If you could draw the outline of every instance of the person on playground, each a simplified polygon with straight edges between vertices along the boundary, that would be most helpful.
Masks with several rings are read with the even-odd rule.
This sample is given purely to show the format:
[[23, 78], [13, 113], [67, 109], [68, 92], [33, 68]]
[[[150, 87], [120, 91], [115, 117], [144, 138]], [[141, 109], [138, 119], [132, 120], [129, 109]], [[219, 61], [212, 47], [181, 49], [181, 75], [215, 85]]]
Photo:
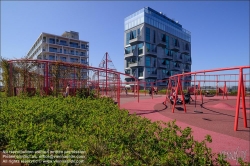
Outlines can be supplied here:
[[69, 83], [66, 88], [65, 96], [66, 98], [69, 94], [69, 91], [70, 85]]
[[128, 92], [127, 87], [125, 87], [125, 91], [126, 95], [128, 95], [127, 92]]
[[188, 103], [190, 104], [190, 100], [194, 101], [191, 96], [190, 92], [188, 90], [187, 93], [186, 92], [185, 97], [188, 97], [189, 99]]

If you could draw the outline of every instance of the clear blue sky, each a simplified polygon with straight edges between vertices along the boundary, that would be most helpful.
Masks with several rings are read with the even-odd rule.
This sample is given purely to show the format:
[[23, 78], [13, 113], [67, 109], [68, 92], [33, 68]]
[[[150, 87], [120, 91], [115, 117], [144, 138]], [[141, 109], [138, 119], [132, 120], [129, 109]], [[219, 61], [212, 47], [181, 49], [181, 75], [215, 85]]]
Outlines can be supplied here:
[[81, 40], [85, 40], [90, 42], [90, 64], [97, 67], [105, 53], [108, 52], [114, 64], [118, 71], [124, 72], [124, 18], [142, 8], [147, 6], [165, 14], [169, 18], [177, 20], [186, 29], [191, 31], [192, 59], [192, 71], [244, 65], [249, 65], [249, 1], [229, 1], [225, 2], [207, 1], [191, 1], [187, 2], [179, 1], [176, 2], [172, 1], [138, 1], [122, 2], [116, 1], [108, 2], [72, 1], [74, 2], [65, 1], [42, 2], [28, 1], [23, 2], [13, 1], [1, 1], [1, 56], [10, 59], [24, 57], [40, 34], [44, 32], [60, 35], [65, 31], [75, 31], [79, 32]]

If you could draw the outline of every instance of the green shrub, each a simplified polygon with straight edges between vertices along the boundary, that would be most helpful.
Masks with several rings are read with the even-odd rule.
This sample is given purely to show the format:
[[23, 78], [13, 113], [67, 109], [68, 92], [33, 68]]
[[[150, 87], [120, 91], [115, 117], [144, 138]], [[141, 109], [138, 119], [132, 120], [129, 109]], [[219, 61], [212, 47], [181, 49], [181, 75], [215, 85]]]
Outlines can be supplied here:
[[175, 124], [175, 121], [167, 123], [159, 122], [151, 122], [150, 120], [134, 115], [129, 115], [127, 110], [121, 110], [114, 103], [112, 99], [104, 97], [93, 100], [89, 98], [83, 99], [76, 97], [59, 98], [49, 97], [13, 97], [1, 99], [0, 132], [0, 150], [28, 150], [32, 151], [43, 150], [59, 150], [63, 151], [70, 150], [78, 150], [86, 152], [84, 165], [180, 165], [223, 165], [227, 164], [223, 156], [213, 154], [206, 144], [213, 141], [209, 135], [201, 142], [195, 141], [192, 135], [192, 131], [189, 127], [182, 129]]

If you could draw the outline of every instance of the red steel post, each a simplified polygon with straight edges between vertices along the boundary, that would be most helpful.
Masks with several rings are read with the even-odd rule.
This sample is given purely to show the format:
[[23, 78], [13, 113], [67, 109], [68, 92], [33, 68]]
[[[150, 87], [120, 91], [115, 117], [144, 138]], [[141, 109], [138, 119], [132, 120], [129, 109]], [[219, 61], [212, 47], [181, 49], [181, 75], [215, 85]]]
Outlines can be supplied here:
[[244, 127], [247, 128], [247, 121], [246, 112], [245, 97], [245, 90], [243, 78], [243, 71], [241, 67], [242, 72], [241, 79], [241, 87], [242, 101], [242, 109], [244, 120]]
[[[177, 81], [177, 85], [175, 90], [174, 103], [172, 110], [172, 113], [174, 113], [174, 111], [176, 104], [177, 97], [178, 93], [179, 84]], [[179, 80], [179, 75], [178, 78]], [[176, 80], [174, 81], [176, 82]], [[176, 83], [174, 84], [176, 85]]]
[[237, 100], [236, 107], [235, 118], [234, 131], [237, 131], [238, 127], [238, 120], [239, 114], [240, 102], [241, 88], [242, 82], [241, 84], [242, 79], [241, 78], [242, 72], [242, 68], [238, 69], [240, 70], [239, 75], [238, 85]]
[[179, 75], [178, 80], [180, 89], [183, 103], [183, 105], [185, 113], [186, 113], [186, 108], [184, 96], [182, 89], [182, 83], [180, 83], [180, 77]]
[[97, 85], [98, 91], [97, 89], [98, 95], [98, 99], [99, 97], [99, 92], [100, 88], [99, 81], [99, 70], [97, 71], [98, 79]]
[[117, 98], [118, 106], [120, 109], [120, 74], [118, 74], [118, 87], [117, 92], [118, 90]]
[[107, 72], [107, 64], [108, 60], [107, 59], [108, 53], [106, 52], [106, 89], [105, 87], [106, 91], [106, 96], [107, 94], [107, 88], [108, 86], [107, 87], [108, 82], [107, 81], [108, 81]]
[[153, 83], [151, 81], [151, 97], [153, 100]]
[[45, 73], [46, 75], [46, 95], [48, 95], [48, 62], [46, 62], [46, 67], [45, 65], [46, 69]]
[[10, 71], [9, 82], [10, 86], [8, 94], [10, 96], [14, 95], [13, 94], [12, 91], [13, 93], [12, 86], [12, 65], [13, 65], [11, 61], [10, 63], [10, 69], [9, 73]]
[[216, 96], [218, 96], [218, 75], [216, 75]]
[[139, 80], [137, 78], [137, 91], [138, 97], [137, 98], [139, 104]]

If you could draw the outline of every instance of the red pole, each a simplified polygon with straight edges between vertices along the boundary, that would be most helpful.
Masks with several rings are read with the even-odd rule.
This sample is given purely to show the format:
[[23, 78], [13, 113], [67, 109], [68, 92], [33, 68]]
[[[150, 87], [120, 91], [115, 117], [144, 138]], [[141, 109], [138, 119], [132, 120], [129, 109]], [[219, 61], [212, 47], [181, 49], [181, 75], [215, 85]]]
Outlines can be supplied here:
[[9, 81], [10, 87], [8, 95], [11, 96], [12, 96], [12, 63], [10, 63], [10, 74]]
[[99, 92], [100, 88], [99, 81], [99, 71], [97, 71], [98, 79], [97, 85], [98, 91], [97, 89], [98, 95], [98, 99], [99, 97]]
[[238, 127], [238, 122], [239, 112], [240, 102], [241, 88], [242, 82], [241, 84], [242, 78], [241, 80], [242, 72], [242, 68], [238, 69], [240, 70], [239, 74], [238, 87], [237, 100], [236, 107], [235, 118], [234, 131], [237, 131]]
[[46, 62], [46, 95], [48, 95], [48, 62]]
[[186, 107], [185, 103], [184, 96], [182, 89], [182, 83], [180, 83], [180, 77], [179, 75], [178, 80], [180, 89], [183, 103], [183, 105], [185, 113], [186, 113]]
[[74, 97], [76, 93], [76, 89], [75, 76], [75, 65], [74, 67], [74, 82], [73, 80], [74, 84]]
[[118, 74], [118, 91], [117, 89], [118, 93], [117, 98], [118, 102], [117, 100], [119, 109], [120, 107], [120, 74]]
[[195, 100], [197, 100], [196, 93], [196, 73], [194, 76], [194, 90]]
[[144, 82], [144, 87], [145, 95], [146, 97], [146, 82]]
[[108, 80], [107, 75], [107, 59], [108, 53], [106, 51], [106, 96], [107, 94], [107, 78]]
[[153, 86], [152, 85], [153, 85], [151, 81], [151, 94], [152, 100], [153, 98]]
[[138, 104], [139, 102], [139, 80], [137, 78], [137, 88], [138, 100]]
[[134, 93], [134, 99], [135, 97], [135, 79], [134, 81], [134, 85], [133, 89]]
[[216, 87], [216, 96], [218, 96], [218, 75], [216, 75], [216, 82], [217, 80]]
[[247, 128], [247, 120], [246, 113], [245, 98], [245, 90], [243, 78], [243, 71], [241, 67], [242, 72], [241, 79], [241, 90], [242, 94], [241, 92], [242, 96], [242, 106], [243, 110], [242, 108], [244, 119], [244, 127]]
[[[175, 110], [177, 96], [179, 85], [179, 83], [177, 83], [176, 90], [175, 91], [174, 104], [172, 109], [172, 113], [174, 113], [174, 108]], [[179, 76], [178, 75], [178, 80], [179, 80]], [[178, 81], [178, 82], [179, 82], [179, 81]]]

